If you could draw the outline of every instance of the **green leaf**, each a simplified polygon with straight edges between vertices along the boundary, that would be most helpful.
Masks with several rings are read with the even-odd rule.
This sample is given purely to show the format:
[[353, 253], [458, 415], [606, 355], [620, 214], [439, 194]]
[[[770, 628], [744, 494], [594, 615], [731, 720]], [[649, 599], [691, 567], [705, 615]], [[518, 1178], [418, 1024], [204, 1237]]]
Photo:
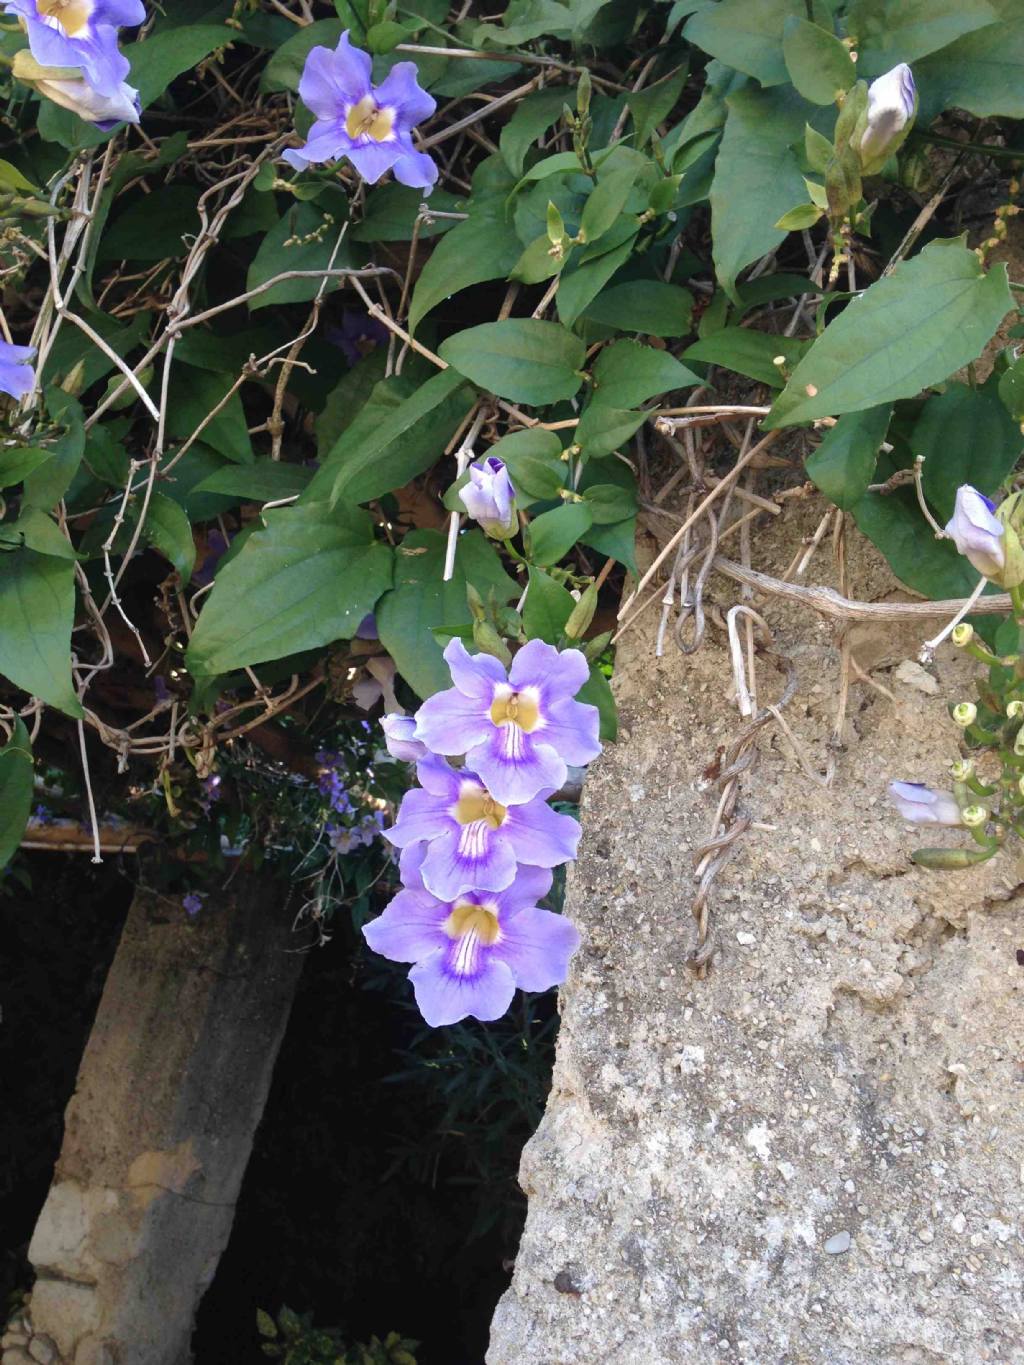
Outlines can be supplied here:
[[186, 72], [191, 71], [213, 52], [237, 41], [237, 33], [224, 25], [189, 24], [166, 32], [154, 33], [142, 41], [127, 44], [123, 50], [131, 65], [129, 82], [138, 88], [141, 105], [145, 109], [162, 94], [174, 79]]
[[454, 577], [448, 582], [442, 581], [447, 537], [439, 531], [418, 530], [408, 534], [395, 553], [395, 587], [382, 598], [374, 611], [380, 640], [397, 665], [398, 672], [422, 698], [451, 686], [450, 673], [431, 631], [436, 628], [470, 623], [466, 586], [470, 582], [486, 602], [493, 593], [497, 602], [504, 604], [520, 593], [516, 583], [506, 575], [494, 547], [478, 530], [465, 533], [458, 539]]
[[[183, 441], [190, 437], [211, 412], [218, 408], [238, 380], [235, 374], [218, 374], [180, 364], [172, 369], [168, 407], [167, 429], [171, 439]], [[252, 464], [254, 456], [241, 396], [237, 390], [202, 429], [201, 437], [204, 444], [236, 463], [243, 465]]]
[[447, 339], [440, 348], [441, 357], [477, 385], [503, 398], [536, 406], [552, 403], [573, 397], [580, 386], [585, 353], [584, 343], [559, 324], [533, 319], [507, 319], [470, 328]]
[[330, 504], [364, 502], [405, 485], [435, 462], [475, 399], [458, 370], [450, 369], [437, 374], [408, 392], [410, 384], [388, 379], [376, 387], [373, 396], [339, 438], [306, 491], [304, 500], [311, 501], [323, 496], [328, 486]]
[[904, 584], [930, 598], [956, 598], [968, 596], [977, 584], [978, 574], [963, 556], [959, 555], [950, 539], [937, 540], [923, 519], [912, 489], [901, 489], [891, 494], [868, 493], [851, 510], [857, 526], [885, 556], [895, 574]]
[[583, 314], [584, 319], [631, 332], [637, 332], [661, 338], [685, 336], [690, 330], [694, 300], [691, 292], [677, 285], [655, 280], [636, 280], [611, 286], [601, 291], [586, 308]]
[[673, 357], [669, 352], [624, 339], [613, 343], [602, 350], [593, 368], [592, 377], [594, 401], [604, 406], [623, 409], [633, 407], [652, 397], [700, 384], [700, 378]]
[[260, 85], [265, 92], [297, 91], [306, 60], [313, 47], [318, 46], [336, 47], [345, 24], [339, 19], [319, 20], [301, 28], [277, 48], [264, 70]]
[[1004, 21], [977, 29], [929, 56], [915, 66], [915, 76], [921, 96], [919, 123], [924, 123], [945, 109], [956, 107], [980, 117], [999, 116], [1024, 120], [1024, 15], [1013, 17], [1008, 16]]
[[683, 31], [685, 38], [727, 65], [754, 77], [764, 86], [780, 85], [789, 78], [782, 50], [783, 28], [788, 17], [807, 15], [803, 0], [722, 0], [717, 5], [700, 11], [691, 17]]
[[504, 200], [488, 197], [484, 202], [469, 201], [469, 219], [458, 224], [439, 241], [419, 275], [409, 307], [409, 329], [414, 333], [425, 315], [441, 302], [460, 290], [489, 280], [507, 277], [516, 265], [522, 250], [522, 244], [505, 214]]
[[512, 117], [502, 130], [499, 140], [500, 151], [510, 172], [517, 178], [522, 175], [526, 156], [530, 148], [561, 116], [567, 93], [563, 86], [555, 86], [532, 92], [519, 103]]
[[595, 400], [590, 403], [583, 413], [574, 435], [574, 440], [580, 447], [585, 459], [596, 459], [610, 454], [626, 443], [647, 419], [648, 412], [611, 407]]
[[154, 491], [151, 495], [143, 530], [143, 539], [167, 559], [179, 573], [183, 584], [190, 580], [195, 566], [196, 549], [189, 520], [179, 504], [160, 492]]
[[869, 80], [889, 70], [900, 62], [912, 63], [944, 47], [967, 33], [992, 23], [1000, 17], [988, 0], [852, 0], [845, 23], [858, 51], [858, 74]]
[[834, 104], [838, 93], [845, 93], [857, 80], [857, 71], [848, 49], [831, 31], [811, 22], [802, 16], [793, 16], [786, 20], [783, 32], [783, 52], [787, 71], [798, 92], [813, 103], [821, 105]]
[[[1024, 355], [1009, 366], [998, 379], [999, 397], [1012, 418], [1018, 424], [1024, 422]], [[2, 470], [2, 456], [0, 456], [0, 470]]]
[[634, 166], [601, 175], [586, 201], [580, 221], [580, 231], [584, 242], [594, 242], [616, 224], [637, 179], [638, 168]]
[[565, 624], [575, 605], [575, 601], [568, 590], [540, 568], [531, 566], [529, 573], [529, 586], [523, 609], [523, 622], [525, 633], [529, 639], [541, 639], [551, 644], [557, 644], [563, 633]]
[[[58, 558], [74, 561], [80, 558], [73, 546], [52, 517], [39, 508], [25, 507], [16, 521], [0, 524], [0, 550], [23, 545], [36, 552]], [[5, 562], [0, 558], [0, 572]]]
[[242, 467], [231, 465], [216, 471], [199, 482], [193, 491], [226, 495], [243, 502], [266, 502], [300, 495], [310, 482], [312, 471], [307, 467], [266, 459], [259, 459], [252, 466]]
[[53, 445], [51, 459], [41, 464], [24, 478], [23, 498], [24, 504], [48, 510], [56, 505], [65, 495], [80, 466], [85, 447], [85, 438], [82, 410], [76, 401], [60, 389], [49, 389], [46, 394], [46, 407], [52, 418], [65, 426], [66, 430]]
[[739, 89], [728, 97], [726, 125], [716, 160], [710, 195], [712, 218], [713, 255], [717, 277], [731, 298], [737, 301], [736, 278], [741, 269], [778, 245], [787, 234], [775, 225], [782, 215], [806, 198], [806, 188], [793, 147], [801, 142], [810, 107], [791, 91]]
[[20, 844], [31, 812], [34, 788], [33, 755], [28, 731], [20, 717], [15, 717], [12, 736], [0, 751], [0, 871], [7, 866]]
[[874, 407], [881, 403], [914, 396], [924, 388], [939, 382], [978, 356], [1012, 305], [1005, 266], [998, 265], [986, 274], [974, 253], [958, 239], [930, 242], [917, 257], [901, 263], [893, 274], [874, 283], [831, 322], [800, 362], [764, 424], [767, 429], [809, 421], [817, 417]]
[[85, 714], [73, 688], [70, 663], [71, 635], [75, 606], [74, 563], [26, 548], [4, 553], [0, 578], [0, 671], [13, 684], [75, 719]]
[[583, 544], [595, 549], [600, 553], [621, 563], [633, 572], [637, 574], [636, 555], [636, 517], [631, 517], [619, 522], [607, 525], [594, 525], [580, 538]]
[[560, 319], [568, 326], [572, 326], [616, 272], [631, 256], [636, 236], [634, 232], [628, 240], [617, 247], [583, 263], [564, 269], [556, 298], [556, 302]]
[[618, 717], [616, 704], [608, 680], [597, 665], [592, 665], [589, 678], [577, 695], [576, 701], [596, 706], [600, 717], [600, 737], [603, 742], [614, 742], [617, 736]]
[[95, 259], [100, 262], [125, 261], [160, 261], [167, 257], [175, 258], [184, 254], [183, 236], [198, 233], [200, 223], [198, 209], [199, 191], [196, 186], [170, 184], [158, 188], [148, 195], [128, 206], [106, 229], [96, 252]]
[[776, 228], [787, 232], [806, 229], [814, 226], [823, 215], [823, 210], [819, 207], [812, 203], [799, 205], [785, 213], [775, 224]]
[[41, 465], [52, 458], [52, 451], [29, 447], [0, 449], [0, 488], [7, 488], [19, 484], [30, 474]]
[[257, 1328], [261, 1336], [273, 1339], [277, 1337], [277, 1328], [272, 1317], [264, 1310], [258, 1309], [256, 1314], [257, 1322]]
[[[411, 241], [420, 207], [424, 202], [424, 191], [395, 184], [389, 184], [370, 191], [367, 197], [365, 214], [350, 234], [352, 240], [366, 242]], [[429, 199], [429, 209], [444, 212], [462, 212], [465, 207], [465, 200], [435, 189]], [[436, 218], [431, 222], [420, 220], [418, 240], [442, 235], [456, 226], [451, 219]]]
[[637, 508], [635, 491], [624, 488], [617, 484], [590, 484], [583, 493], [585, 504], [590, 509], [593, 525], [606, 525], [615, 524], [635, 515]]
[[211, 592], [202, 609], [186, 655], [186, 664], [194, 675], [218, 674], [330, 644], [341, 638], [350, 638], [392, 582], [393, 554], [389, 547], [374, 542], [372, 517], [358, 509], [338, 508], [332, 511], [324, 504], [309, 503], [264, 513], [265, 526], [251, 533], [238, 555], [220, 566]]
[[529, 524], [530, 558], [532, 563], [547, 566], [557, 564], [591, 527], [593, 520], [591, 512], [584, 502], [566, 504], [541, 514]]
[[626, 101], [633, 119], [635, 145], [642, 149], [655, 134], [657, 127], [667, 119], [679, 101], [688, 73], [688, 62], [646, 88], [627, 94]]
[[807, 343], [798, 339], [763, 333], [740, 327], [725, 327], [696, 342], [683, 352], [683, 359], [714, 364], [743, 375], [775, 388], [781, 388], [783, 381], [781, 370], [772, 362], [776, 356], [784, 356], [787, 368], [791, 368], [806, 350]]
[[998, 395], [998, 380], [979, 388], [952, 382], [944, 393], [931, 396], [924, 405], [911, 435], [911, 452], [926, 457], [922, 472], [922, 489], [942, 524], [953, 515], [957, 487], [968, 482], [986, 495], [992, 495], [1014, 468], [1024, 446], [1024, 441], [1019, 426], [1011, 419]]
[[[351, 255], [345, 243], [335, 255], [332, 268], [330, 264], [339, 230], [338, 224], [329, 222], [324, 213], [312, 204], [303, 202], [292, 205], [276, 225], [263, 239], [249, 269], [246, 285], [248, 291], [257, 288], [276, 276], [289, 271], [315, 271], [329, 268], [344, 269], [352, 264]], [[283, 281], [249, 301], [250, 312], [286, 303], [306, 301], [315, 298], [323, 279], [310, 277]], [[325, 293], [341, 288], [345, 280], [339, 277], [327, 280]]]
[[874, 474], [879, 447], [884, 439], [892, 413], [892, 404], [885, 404], [862, 412], [844, 414], [827, 433], [819, 446], [806, 460], [806, 471], [815, 484], [828, 499], [840, 508], [850, 508], [864, 496]]
[[536, 428], [531, 428], [507, 434], [491, 447], [488, 454], [504, 461], [517, 493], [529, 500], [549, 500], [558, 496], [566, 477], [566, 464], [561, 460], [562, 445], [556, 433]]

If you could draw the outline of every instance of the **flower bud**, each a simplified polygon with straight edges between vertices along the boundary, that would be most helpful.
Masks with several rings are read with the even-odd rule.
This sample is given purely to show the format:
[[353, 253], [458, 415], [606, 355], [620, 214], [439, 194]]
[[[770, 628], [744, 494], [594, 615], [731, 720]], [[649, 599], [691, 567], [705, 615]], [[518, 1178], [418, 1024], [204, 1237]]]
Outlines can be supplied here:
[[996, 582], [1000, 586], [1007, 589], [1019, 586], [1024, 582], [1024, 545], [1021, 540], [1024, 535], [1024, 495], [1014, 492], [996, 508], [995, 516], [1004, 528], [1004, 566]]
[[402, 761], [415, 762], [426, 756], [429, 751], [423, 742], [415, 738], [416, 721], [414, 717], [398, 713], [390, 713], [383, 716], [380, 723], [385, 736], [386, 747], [391, 756]]
[[468, 513], [490, 537], [500, 540], [507, 540], [516, 533], [518, 522], [515, 505], [515, 493], [504, 462], [496, 457], [492, 456], [469, 468], [470, 481], [461, 489], [459, 496]]
[[12, 70], [15, 77], [34, 88], [39, 94], [107, 132], [121, 122], [139, 124], [141, 113], [138, 91], [124, 82], [119, 83], [113, 95], [100, 94], [84, 77], [81, 69], [72, 67], [52, 67], [40, 65], [26, 49], [15, 54]]
[[473, 632], [473, 641], [479, 651], [493, 656], [501, 661], [506, 667], [510, 666], [512, 658], [510, 650], [494, 628], [488, 621], [474, 621]]
[[953, 629], [951, 635], [951, 639], [953, 644], [958, 647], [964, 647], [972, 641], [975, 633], [973, 626], [966, 622], [962, 622]]
[[977, 707], [974, 703], [962, 702], [952, 706], [951, 715], [955, 723], [965, 729], [974, 723], [977, 717]]
[[598, 602], [598, 591], [592, 582], [582, 595], [571, 612], [564, 626], [564, 633], [570, 640], [577, 640], [582, 637], [592, 621]]
[[985, 824], [990, 816], [987, 809], [980, 805], [972, 805], [963, 809], [961, 816], [963, 824], [970, 828], [979, 828]]
[[909, 133], [917, 108], [917, 94], [912, 72], [907, 64], [901, 63], [869, 84], [866, 110], [852, 140], [852, 145], [857, 150], [863, 174], [876, 174], [899, 148]]
[[973, 775], [975, 766], [973, 760], [969, 759], [962, 759], [951, 762], [950, 769], [950, 773], [953, 780], [957, 782], [965, 782]]
[[887, 787], [889, 798], [903, 819], [916, 824], [961, 825], [961, 809], [952, 795], [929, 787], [923, 784], [893, 781]]
[[977, 571], [991, 580], [999, 582], [1006, 564], [1006, 541], [1005, 528], [995, 514], [995, 505], [970, 485], [959, 486], [956, 495], [954, 514], [944, 529], [947, 535], [952, 538], [959, 553], [965, 556]]
[[1024, 701], [1014, 699], [1010, 701], [1006, 707], [1006, 714], [1009, 719], [1015, 719], [1024, 716]]

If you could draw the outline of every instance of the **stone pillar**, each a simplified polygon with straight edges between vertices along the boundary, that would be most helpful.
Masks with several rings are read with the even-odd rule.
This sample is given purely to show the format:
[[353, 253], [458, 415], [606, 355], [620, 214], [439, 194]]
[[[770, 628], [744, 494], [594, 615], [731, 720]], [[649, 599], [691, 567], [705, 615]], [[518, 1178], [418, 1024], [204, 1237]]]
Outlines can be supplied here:
[[[582, 857], [570, 876], [567, 907], [585, 939], [562, 997], [562, 1030], [548, 1110], [521, 1163], [530, 1210], [512, 1284], [494, 1316], [488, 1365], [967, 1365], [1024, 1363], [1024, 870], [1011, 853], [971, 872], [933, 873], [910, 865], [914, 845], [970, 842], [950, 830], [908, 832], [884, 800], [889, 776], [942, 784], [958, 741], [944, 702], [973, 694], [975, 667], [946, 646], [929, 672], [914, 662], [922, 639], [939, 627], [854, 626], [852, 649], [892, 698], [854, 680], [835, 784], [826, 791], [803, 772], [777, 726], [764, 730], [759, 765], [743, 780], [741, 808], [756, 821], [719, 877], [715, 918], [721, 950], [709, 979], [695, 982], [683, 963], [690, 933], [694, 851], [708, 835], [717, 794], [712, 763], [739, 728], [728, 654], [714, 630], [701, 654], [653, 656], [657, 608], [620, 642], [615, 681], [624, 716], [621, 738], [595, 767], [584, 790]], [[824, 769], [838, 688], [838, 661], [830, 630], [814, 615], [770, 598], [761, 608], [797, 669], [801, 690], [785, 713], [811, 768]], [[755, 565], [779, 576], [824, 509], [814, 501], [795, 525], [758, 532]], [[895, 584], [871, 547], [850, 536], [851, 596], [872, 600], [898, 595]], [[779, 676], [764, 662], [758, 675], [762, 704], [779, 696]], [[815, 557], [809, 579], [836, 585], [826, 548]], [[738, 600], [738, 590], [719, 578], [711, 591], [723, 606]]]
[[195, 1311], [227, 1243], [237, 1198], [303, 960], [294, 947], [279, 891], [270, 880], [238, 877], [219, 901], [211, 895], [197, 919], [187, 921], [179, 905], [140, 890], [130, 911], [66, 1113], [65, 1137], [54, 1179], [28, 1252], [37, 1274], [26, 1323], [16, 1318], [4, 1339], [3, 1365], [59, 1360], [77, 1365], [185, 1365]]

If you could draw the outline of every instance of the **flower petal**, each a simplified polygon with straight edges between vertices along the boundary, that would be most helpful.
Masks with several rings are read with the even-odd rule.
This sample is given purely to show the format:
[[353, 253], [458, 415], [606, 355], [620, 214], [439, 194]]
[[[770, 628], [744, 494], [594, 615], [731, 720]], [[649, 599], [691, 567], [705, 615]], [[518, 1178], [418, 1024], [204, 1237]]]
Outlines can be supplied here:
[[502, 891], [512, 883], [516, 874], [516, 857], [509, 840], [488, 829], [484, 821], [451, 829], [430, 841], [421, 869], [423, 883], [430, 892], [442, 900], [453, 901], [466, 891]]
[[467, 697], [475, 700], [489, 708], [494, 698], [495, 686], [507, 683], [506, 670], [499, 660], [490, 654], [480, 653], [471, 656], [460, 639], [454, 637], [445, 648], [443, 657], [448, 665], [455, 687]]
[[579, 946], [580, 936], [575, 926], [565, 917], [543, 909], [525, 908], [503, 925], [500, 940], [492, 949], [493, 956], [507, 963], [511, 970], [517, 986], [526, 991], [541, 991], [562, 983], [567, 975], [569, 959]]
[[473, 774], [464, 770], [457, 772], [440, 756], [430, 755], [417, 763], [416, 767], [417, 777], [422, 787], [436, 796], [442, 797], [450, 804], [455, 802], [458, 798], [463, 781], [474, 778]]
[[489, 723], [489, 733], [484, 742], [474, 746], [466, 757], [492, 796], [503, 805], [510, 806], [533, 801], [541, 792], [555, 791], [563, 785], [567, 776], [566, 762], [549, 743], [538, 742], [513, 722], [498, 726]]
[[438, 900], [425, 890], [408, 888], [399, 891], [378, 918], [364, 925], [362, 931], [367, 943], [376, 952], [394, 961], [403, 962], [418, 962], [440, 948], [445, 948], [450, 941], [444, 931], [443, 926], [450, 912], [450, 905]]
[[401, 132], [405, 132], [432, 115], [436, 109], [436, 102], [418, 83], [418, 70], [414, 62], [402, 61], [395, 64], [382, 83], [372, 91], [379, 107], [394, 109], [396, 116], [396, 127]]
[[545, 714], [545, 726], [542, 734], [544, 742], [550, 744], [569, 765], [580, 766], [587, 764], [600, 754], [602, 747], [599, 737], [600, 715], [596, 706], [569, 700], [556, 702]]
[[416, 965], [409, 973], [418, 1007], [428, 1025], [435, 1027], [456, 1023], [469, 1015], [486, 1022], [498, 1018], [506, 1012], [514, 996], [515, 985], [512, 973], [507, 964], [488, 953], [484, 956], [479, 971], [473, 975], [458, 975], [449, 970], [446, 960], [449, 951], [441, 949]]
[[525, 908], [535, 907], [550, 891], [553, 880], [553, 875], [550, 869], [521, 864], [518, 867], [515, 879], [509, 887], [486, 898], [492, 901], [498, 912], [501, 923]]
[[468, 697], [456, 687], [434, 695], [426, 700], [415, 714], [415, 738], [435, 753], [451, 755], [466, 753], [467, 749], [484, 741], [495, 728], [489, 716], [490, 696], [485, 701]]
[[438, 179], [438, 166], [428, 154], [413, 150], [405, 150], [394, 165], [393, 171], [396, 181], [409, 187], [422, 189], [429, 193]]
[[589, 666], [580, 650], [570, 649], [561, 651], [540, 640], [530, 640], [513, 658], [508, 680], [517, 691], [531, 685], [540, 688], [544, 703], [551, 705], [558, 701], [572, 698], [589, 679]]
[[351, 142], [345, 153], [363, 180], [370, 184], [374, 184], [393, 167], [401, 152], [395, 143], [379, 143], [366, 139], [359, 142]]
[[347, 154], [351, 141], [348, 137], [340, 120], [319, 120], [311, 126], [306, 142], [301, 148], [285, 150], [282, 154], [282, 158], [297, 169], [302, 170], [309, 164], [333, 161]]
[[557, 813], [539, 799], [526, 804], [509, 807], [506, 820], [500, 832], [511, 846], [519, 862], [542, 867], [552, 867], [575, 859], [581, 830], [578, 822], [569, 816]]
[[401, 803], [395, 825], [383, 832], [385, 837], [393, 844], [401, 848], [418, 841], [434, 839], [450, 830], [453, 822], [447, 808], [448, 804], [444, 799], [421, 789], [413, 789], [406, 793]]

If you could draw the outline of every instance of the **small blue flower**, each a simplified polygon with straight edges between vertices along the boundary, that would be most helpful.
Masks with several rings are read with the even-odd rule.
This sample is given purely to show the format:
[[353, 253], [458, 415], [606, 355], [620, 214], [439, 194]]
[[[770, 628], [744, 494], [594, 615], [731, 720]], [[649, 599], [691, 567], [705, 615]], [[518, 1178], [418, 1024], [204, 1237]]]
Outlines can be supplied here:
[[35, 374], [30, 362], [36, 357], [35, 348], [14, 345], [0, 341], [0, 391], [20, 400], [31, 393], [36, 384]]
[[182, 900], [182, 905], [187, 914], [192, 918], [202, 910], [204, 895], [194, 891], [185, 895]]

